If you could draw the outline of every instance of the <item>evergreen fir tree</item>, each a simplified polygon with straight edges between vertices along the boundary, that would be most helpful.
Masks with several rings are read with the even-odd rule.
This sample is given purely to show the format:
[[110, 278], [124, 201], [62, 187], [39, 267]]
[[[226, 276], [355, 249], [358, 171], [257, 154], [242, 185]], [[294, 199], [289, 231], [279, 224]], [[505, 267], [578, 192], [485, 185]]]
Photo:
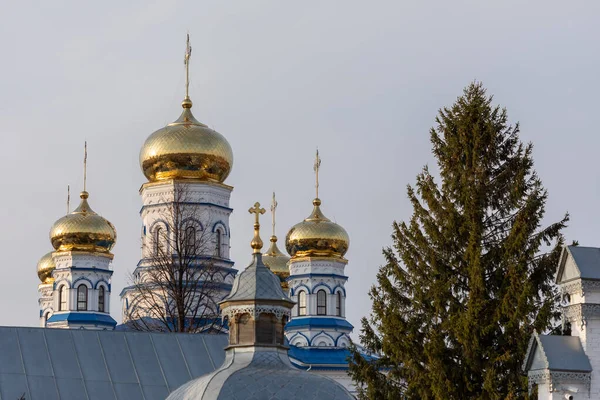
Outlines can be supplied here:
[[542, 223], [547, 193], [533, 167], [532, 144], [524, 145], [519, 139], [519, 125], [508, 124], [506, 110], [492, 104], [492, 98], [479, 82], [470, 85], [451, 107], [440, 110], [430, 134], [433, 153], [439, 165], [442, 185], [438, 185], [426, 166], [417, 178], [415, 187], [408, 186], [408, 195], [414, 210], [410, 221], [393, 224], [393, 246], [383, 251], [387, 263], [378, 271], [377, 284], [369, 291], [373, 304], [370, 319], [363, 318], [360, 338], [366, 350], [383, 355], [378, 361], [368, 362], [353, 348], [351, 375], [360, 387], [360, 397], [364, 399], [512, 399], [527, 397], [527, 381], [521, 369], [529, 338], [533, 332], [549, 330], [557, 317], [557, 294], [553, 279], [562, 245], [561, 229], [565, 227], [568, 217], [544, 227]]

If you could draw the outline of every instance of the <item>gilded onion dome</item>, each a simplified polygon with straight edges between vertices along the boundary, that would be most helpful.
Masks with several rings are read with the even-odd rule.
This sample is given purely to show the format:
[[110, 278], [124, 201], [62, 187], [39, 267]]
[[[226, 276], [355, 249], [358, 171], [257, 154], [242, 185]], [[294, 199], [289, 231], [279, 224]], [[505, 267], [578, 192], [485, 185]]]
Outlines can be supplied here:
[[179, 119], [150, 135], [145, 142], [140, 153], [140, 165], [145, 176], [150, 182], [173, 179], [195, 179], [213, 181], [221, 183], [225, 181], [231, 170], [233, 163], [233, 155], [231, 147], [226, 139], [222, 135], [196, 120], [191, 111], [192, 101], [187, 97], [182, 103], [183, 111]]
[[53, 260], [52, 255], [53, 252], [49, 252], [43, 256], [38, 262], [37, 267], [37, 273], [40, 280], [43, 284], [48, 284], [54, 282], [54, 280], [52, 277], [52, 273], [56, 266]]
[[90, 207], [87, 200], [89, 196], [88, 192], [84, 191], [80, 194], [81, 201], [80, 205], [71, 213], [66, 215], [55, 222], [50, 231], [50, 239], [53, 246], [57, 251], [90, 251], [108, 253], [112, 248], [116, 242], [116, 231], [113, 225], [109, 221], [95, 213]]
[[286, 248], [288, 252], [293, 258], [302, 257], [332, 257], [343, 258], [349, 247], [349, 237], [345, 229], [339, 225], [331, 221], [322, 214], [320, 207], [321, 201], [318, 197], [313, 200], [314, 209], [311, 214], [303, 221], [293, 226], [288, 233], [286, 239]]
[[264, 253], [262, 259], [264, 264], [276, 275], [280, 278], [281, 284], [284, 289], [288, 287], [286, 280], [290, 276], [289, 269], [286, 263], [291, 259], [286, 255], [280, 251], [277, 245], [277, 236], [273, 235], [270, 239], [271, 244], [267, 252]]

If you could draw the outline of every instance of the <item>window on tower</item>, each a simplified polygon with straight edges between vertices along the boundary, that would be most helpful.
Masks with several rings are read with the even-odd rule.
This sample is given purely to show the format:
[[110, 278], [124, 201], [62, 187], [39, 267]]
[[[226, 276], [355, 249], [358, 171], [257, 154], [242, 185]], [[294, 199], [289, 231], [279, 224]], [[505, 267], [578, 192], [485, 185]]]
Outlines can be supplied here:
[[67, 310], [67, 289], [66, 285], [62, 285], [59, 290], [59, 311], [63, 311]]
[[88, 287], [83, 284], [81, 284], [77, 289], [77, 311], [87, 311], [88, 295]]
[[98, 311], [101, 312], [105, 312], [105, 288], [102, 286], [100, 286], [98, 294]]
[[185, 235], [186, 251], [187, 255], [194, 255], [196, 246], [196, 229], [192, 226], [188, 226], [185, 230]]
[[326, 315], [327, 313], [326, 301], [327, 297], [325, 290], [319, 290], [317, 293], [317, 315]]
[[336, 315], [341, 317], [342, 315], [341, 306], [342, 300], [342, 296], [341, 291], [338, 291], [336, 295]]
[[158, 227], [155, 229], [154, 236], [154, 252], [157, 256], [161, 254], [161, 250], [163, 250], [162, 241], [163, 241], [164, 231], [162, 227]]
[[306, 293], [305, 291], [302, 291], [298, 292], [298, 315], [302, 315], [300, 316], [306, 315]]
[[219, 229], [217, 229], [216, 232], [216, 241], [215, 256], [221, 258], [222, 256], [222, 231]]

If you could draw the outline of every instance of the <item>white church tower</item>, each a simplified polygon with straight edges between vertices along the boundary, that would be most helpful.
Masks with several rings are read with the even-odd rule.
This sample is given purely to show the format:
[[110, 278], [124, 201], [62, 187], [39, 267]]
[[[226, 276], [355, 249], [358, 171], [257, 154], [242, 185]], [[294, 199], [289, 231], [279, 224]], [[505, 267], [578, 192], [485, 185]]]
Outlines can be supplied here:
[[116, 230], [110, 222], [93, 211], [88, 203], [89, 194], [86, 190], [86, 172], [87, 146], [84, 162], [84, 190], [80, 193], [81, 202], [77, 208], [55, 222], [50, 231], [50, 239], [55, 251], [44, 256], [38, 264], [38, 275], [43, 283], [39, 286], [40, 296], [40, 325], [52, 328], [81, 329], [114, 329], [116, 322], [110, 315], [110, 298], [113, 255], [110, 251], [116, 243]]
[[[233, 156], [231, 146], [223, 136], [197, 120], [192, 113], [192, 102], [189, 96], [189, 70], [191, 51], [188, 37], [185, 58], [186, 84], [181, 116], [175, 121], [151, 134], [142, 146], [140, 153], [140, 167], [148, 181], [139, 189], [143, 204], [140, 213], [142, 221], [141, 243], [142, 256], [133, 275], [141, 277], [157, 263], [157, 254], [172, 252], [175, 231], [185, 224], [185, 235], [195, 242], [203, 241], [202, 250], [197, 252], [198, 267], [209, 264], [219, 272], [213, 275], [214, 283], [218, 285], [214, 301], [214, 305], [229, 293], [236, 271], [230, 258], [230, 239], [229, 218], [233, 210], [229, 206], [232, 188], [224, 183], [232, 168]], [[121, 292], [123, 304], [123, 323], [136, 318], [139, 313], [131, 311], [140, 304], [140, 286], [131, 285]], [[178, 221], [183, 218], [190, 221]]]
[[569, 399], [600, 399], [600, 248], [577, 246], [568, 246], [563, 249], [560, 259], [556, 280], [562, 299], [561, 308], [567, 336], [534, 334], [530, 342], [523, 369], [528, 375], [530, 389], [537, 384], [538, 400]]
[[321, 201], [318, 196], [320, 158], [317, 150], [315, 165], [316, 179], [316, 197], [313, 201], [314, 210], [306, 219], [292, 227], [286, 236], [286, 249], [290, 255], [288, 284], [291, 298], [296, 304], [292, 311], [292, 319], [286, 326], [286, 336], [290, 345], [298, 347], [327, 348], [346, 348], [350, 343], [349, 335], [354, 327], [345, 319], [345, 301], [346, 297], [345, 284], [348, 279], [344, 271], [348, 261], [344, 258], [349, 246], [349, 237], [344, 228], [326, 218], [321, 211]]

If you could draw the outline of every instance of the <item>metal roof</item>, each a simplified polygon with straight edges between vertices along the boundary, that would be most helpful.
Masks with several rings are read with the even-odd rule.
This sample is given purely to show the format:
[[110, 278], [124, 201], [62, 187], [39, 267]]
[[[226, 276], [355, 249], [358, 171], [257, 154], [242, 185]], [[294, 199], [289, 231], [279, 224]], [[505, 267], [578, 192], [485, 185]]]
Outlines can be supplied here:
[[242, 272], [236, 276], [230, 294], [222, 301], [255, 300], [283, 300], [292, 303], [290, 299], [283, 292], [279, 278], [268, 269], [264, 264], [262, 260], [262, 253], [253, 254], [253, 258], [251, 264]]
[[[600, 280], [600, 248], [593, 247], [575, 246], [570, 245], [564, 248], [560, 258], [559, 267], [556, 279], [556, 283], [560, 283], [564, 281], [569, 281], [576, 278], [595, 280]], [[575, 275], [566, 279], [562, 276], [565, 271], [567, 260], [569, 255], [572, 257], [576, 268]]]
[[221, 368], [209, 375], [193, 380], [172, 393], [167, 400], [189, 400], [193, 399], [218, 400], [244, 400], [248, 399], [293, 400], [297, 399], [308, 400], [350, 400], [354, 397], [339, 383], [328, 377], [294, 368], [291, 364], [286, 351], [278, 349], [262, 348], [258, 349], [229, 349], [226, 361]]
[[16, 327], [0, 327], [0, 400], [15, 400], [24, 395], [27, 400], [49, 399], [98, 400], [118, 399], [137, 400], [156, 400], [166, 398], [169, 393], [190, 380], [213, 371], [223, 363], [225, 355], [223, 349], [227, 344], [227, 335], [189, 334], [172, 334], [137, 332], [125, 332]]
[[579, 337], [575, 336], [545, 335], [538, 335], [537, 333], [532, 336], [529, 344], [524, 366], [524, 371], [529, 371], [545, 369], [557, 371], [567, 371], [588, 372], [593, 371], [590, 362], [582, 347]]

